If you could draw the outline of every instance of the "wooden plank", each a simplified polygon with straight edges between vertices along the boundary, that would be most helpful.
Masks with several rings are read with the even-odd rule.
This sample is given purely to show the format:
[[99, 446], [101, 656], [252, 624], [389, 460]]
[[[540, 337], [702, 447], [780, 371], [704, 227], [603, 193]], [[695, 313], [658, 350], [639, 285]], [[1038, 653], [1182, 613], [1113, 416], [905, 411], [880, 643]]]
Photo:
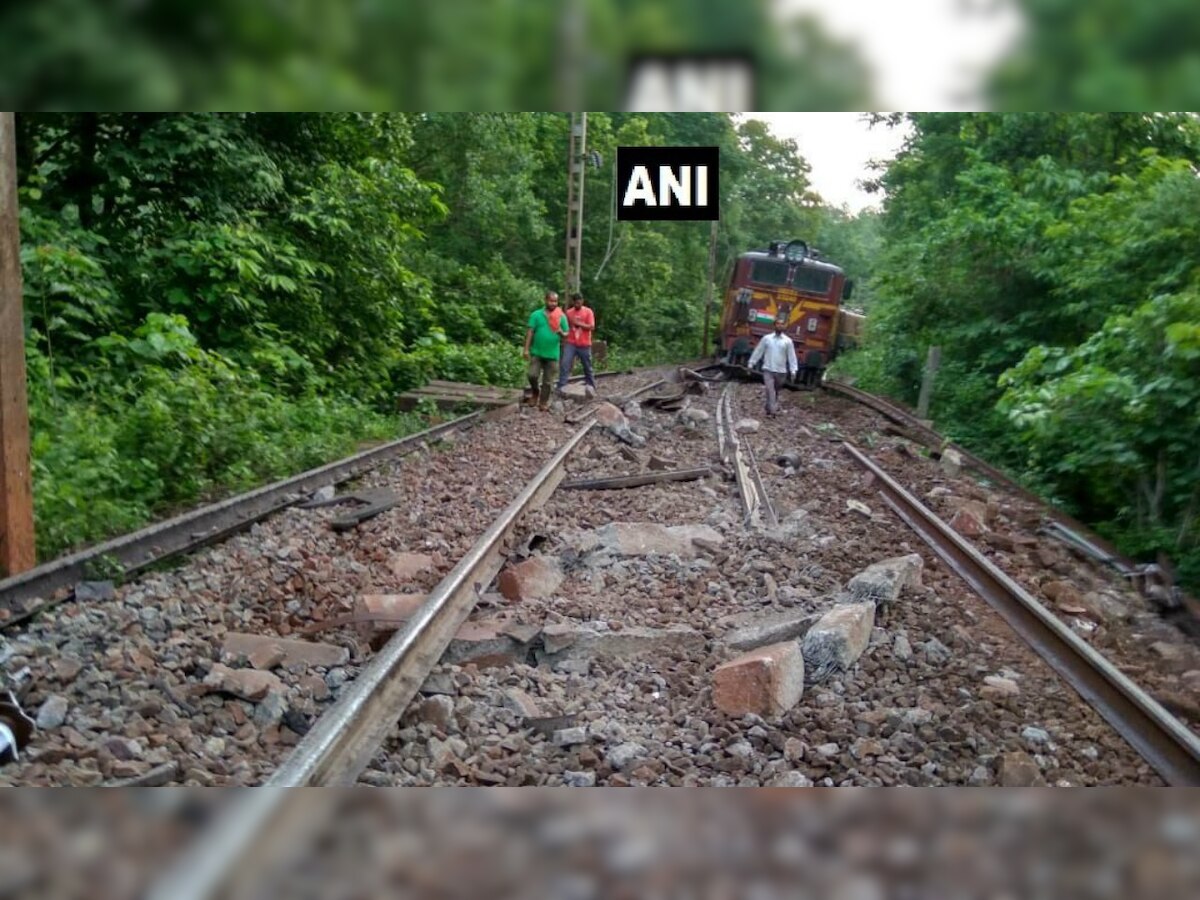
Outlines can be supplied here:
[[633, 475], [608, 477], [595, 479], [583, 479], [563, 483], [560, 488], [571, 490], [604, 490], [628, 488], [663, 482], [696, 480], [710, 474], [710, 467], [700, 467], [692, 469], [650, 472]]
[[32, 569], [36, 562], [24, 345], [24, 332], [18, 222], [14, 113], [0, 113], [0, 575], [10, 576]]
[[[423, 387], [434, 392], [451, 393], [464, 393], [476, 395], [489, 395], [489, 394], [510, 396], [514, 394], [519, 394], [521, 389], [501, 386], [487, 386], [437, 380], [433, 380]], [[423, 390], [417, 387], [417, 391]]]
[[397, 400], [398, 406], [401, 410], [410, 410], [415, 408], [421, 401], [426, 400], [433, 402], [439, 409], [452, 410], [464, 405], [473, 405], [497, 408], [512, 404], [521, 398], [519, 393], [512, 397], [470, 397], [458, 395], [440, 395], [421, 392], [410, 392], [401, 395]]

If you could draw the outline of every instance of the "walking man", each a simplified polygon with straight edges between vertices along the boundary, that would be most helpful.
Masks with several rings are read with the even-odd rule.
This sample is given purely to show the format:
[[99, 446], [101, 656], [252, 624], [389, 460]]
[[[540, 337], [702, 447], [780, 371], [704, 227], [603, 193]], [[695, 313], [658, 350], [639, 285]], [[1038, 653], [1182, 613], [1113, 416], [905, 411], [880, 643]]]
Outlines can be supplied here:
[[563, 348], [563, 354], [557, 386], [558, 392], [563, 390], [570, 376], [576, 357], [581, 360], [586, 383], [590, 395], [595, 393], [596, 385], [593, 373], [591, 353], [592, 336], [595, 328], [595, 319], [593, 310], [585, 305], [581, 294], [575, 292], [571, 298], [572, 304], [566, 311], [569, 328], [567, 340]]
[[794, 378], [798, 369], [798, 361], [792, 339], [784, 334], [786, 318], [778, 315], [774, 323], [774, 334], [765, 336], [760, 340], [749, 361], [749, 368], [761, 367], [765, 390], [766, 416], [775, 417], [779, 410], [778, 391], [785, 378]]
[[535, 310], [530, 316], [522, 355], [529, 363], [527, 374], [531, 390], [530, 404], [537, 403], [539, 408], [544, 411], [548, 410], [550, 394], [557, 375], [561, 340], [568, 332], [567, 320], [558, 306], [558, 294], [550, 290], [545, 296], [543, 309]]

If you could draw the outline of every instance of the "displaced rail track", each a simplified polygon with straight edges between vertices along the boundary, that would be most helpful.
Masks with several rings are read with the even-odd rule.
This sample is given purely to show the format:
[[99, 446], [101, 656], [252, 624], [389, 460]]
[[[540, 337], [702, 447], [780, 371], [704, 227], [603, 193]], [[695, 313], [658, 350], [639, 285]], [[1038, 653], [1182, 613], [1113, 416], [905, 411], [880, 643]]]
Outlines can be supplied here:
[[1012, 628], [1141, 754], [1170, 785], [1200, 786], [1200, 740], [1137, 685], [1044, 608], [1042, 604], [986, 558], [856, 447], [847, 442], [843, 445], [848, 454], [878, 481], [880, 494], [889, 507], [1009, 623]]
[[727, 385], [722, 393], [717, 409], [717, 428], [719, 452], [723, 462], [732, 467], [737, 482], [745, 524], [760, 527], [774, 527], [778, 525], [778, 518], [769, 498], [749, 441], [743, 441], [737, 432], [733, 419], [731, 401], [732, 385]]

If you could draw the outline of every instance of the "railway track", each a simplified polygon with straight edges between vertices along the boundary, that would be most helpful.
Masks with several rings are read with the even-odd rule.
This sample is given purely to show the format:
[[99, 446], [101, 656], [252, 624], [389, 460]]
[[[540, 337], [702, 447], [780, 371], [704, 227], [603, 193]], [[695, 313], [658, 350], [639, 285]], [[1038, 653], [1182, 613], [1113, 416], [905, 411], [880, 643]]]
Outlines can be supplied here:
[[1145, 566], [1122, 554], [1111, 542], [1096, 534], [1075, 518], [1051, 505], [1000, 470], [944, 437], [919, 419], [911, 412], [885, 399], [840, 382], [827, 381], [822, 384], [828, 390], [871, 408], [906, 430], [906, 436], [913, 438], [939, 456], [947, 450], [956, 452], [964, 465], [992, 483], [1042, 509], [1046, 519], [1045, 532], [1096, 560], [1111, 567], [1128, 580], [1146, 597], [1158, 593], [1151, 598], [1168, 613], [1181, 606], [1185, 618], [1190, 617], [1185, 629], [1200, 634], [1200, 600], [1175, 589], [1170, 583], [1162, 584], [1166, 574], [1161, 568]]
[[[391, 731], [475, 605], [481, 591], [494, 580], [505, 560], [504, 547], [522, 518], [545, 503], [564, 477], [564, 464], [594, 426], [594, 408], [584, 424], [574, 432], [431, 593], [417, 614], [391, 638], [334, 706], [327, 710], [265, 784], [265, 788], [352, 786]], [[232, 895], [249, 885], [259, 885], [268, 869], [277, 863], [280, 850], [311, 833], [320, 823], [320, 812], [303, 791], [261, 790], [242, 800], [151, 890], [149, 897], [176, 900]], [[625, 402], [664, 385], [660, 379], [624, 394], [619, 400]]]
[[1012, 626], [1014, 630], [1142, 755], [1169, 784], [1177, 786], [1200, 786], [1200, 740], [1136, 684], [1046, 610], [1044, 606], [948, 526], [859, 449], [847, 442], [842, 445], [854, 461], [873, 475], [879, 484], [879, 494], [891, 509]]
[[[720, 526], [727, 542], [733, 542], [724, 551], [706, 537], [707, 554], [716, 554], [715, 566], [686, 565], [678, 571], [658, 564], [625, 563], [618, 567], [622, 575], [607, 574], [607, 569], [598, 570], [601, 581], [626, 576], [637, 593], [627, 594], [628, 586], [615, 591], [598, 587], [596, 593], [571, 599], [571, 591], [587, 586], [574, 584], [563, 601], [538, 605], [533, 611], [535, 623], [543, 621], [548, 612], [553, 623], [563, 615], [584, 618], [616, 615], [627, 618], [626, 627], [673, 628], [673, 623], [685, 620], [688, 610], [704, 609], [703, 621], [710, 622], [749, 604], [750, 609], [760, 608], [767, 598], [758, 599], [758, 572], [774, 572], [773, 580], [766, 576], [772, 607], [778, 591], [781, 599], [793, 604], [818, 597], [804, 586], [829, 596], [838, 584], [819, 574], [821, 566], [812, 566], [808, 560], [822, 560], [826, 567], [846, 554], [829, 554], [846, 535], [846, 523], [858, 531], [865, 527], [874, 537], [860, 545], [869, 555], [862, 563], [888, 555], [890, 547], [896, 547], [895, 529], [882, 528], [882, 523], [847, 513], [844, 499], [835, 499], [839, 482], [849, 486], [851, 479], [815, 476], [831, 470], [833, 463], [819, 458], [831, 445], [817, 428], [802, 458], [811, 460], [812, 468], [792, 477], [770, 467], [760, 471], [747, 438], [735, 434], [736, 406], [745, 409], [751, 389], [727, 385], [723, 392], [701, 393], [695, 401], [696, 409], [707, 407], [717, 424], [715, 442], [712, 431], [684, 425], [686, 409], [677, 413], [654, 412], [644, 424], [655, 451], [680, 458], [670, 464], [697, 466], [719, 454], [739, 477], [736, 486], [710, 477], [684, 483], [653, 483], [633, 490], [610, 492], [594, 502], [603, 506], [588, 505], [582, 507], [587, 518], [587, 509], [600, 512], [590, 517], [592, 526], [612, 521], [693, 522], [696, 509]], [[351, 784], [368, 763], [373, 765], [375, 778], [367, 783], [387, 783], [388, 772], [403, 774], [397, 766], [407, 752], [402, 742], [412, 738], [401, 736], [397, 745], [396, 723], [451, 637], [474, 605], [478, 591], [485, 590], [498, 569], [499, 547], [505, 537], [530, 526], [554, 536], [550, 541], [560, 548], [563, 525], [548, 524], [545, 511], [536, 512], [562, 475], [562, 468], [571, 456], [572, 471], [599, 474], [593, 460], [611, 460], [617, 474], [628, 471], [628, 459], [637, 453], [618, 453], [609, 439], [593, 440], [590, 453], [582, 449], [591, 423], [586, 423], [567, 439], [561, 424], [554, 424], [551, 417], [531, 416], [527, 427], [513, 435], [550, 425], [530, 446], [546, 447], [545, 437], [554, 434], [555, 458], [548, 464], [540, 451], [533, 457], [543, 469], [519, 494], [505, 493], [506, 513], [488, 527], [481, 518], [470, 534], [486, 528], [483, 538], [464, 553], [465, 542], [458, 544], [452, 557], [460, 560], [429, 594], [429, 600], [387, 646], [365, 664], [354, 680], [349, 681], [333, 706], [299, 733], [302, 736], [292, 755], [264, 756], [271, 769], [259, 768], [256, 780], [272, 785]], [[1184, 757], [1191, 751], [1187, 736], [1173, 735], [1169, 717], [1159, 717], [1154, 702], [1131, 692], [1125, 698], [1136, 708], [1103, 715], [1119, 729], [1135, 726], [1140, 732], [1150, 728], [1144, 721], [1128, 727], [1136, 714], [1157, 718], [1159, 730], [1167, 734], [1139, 744], [1136, 735], [1130, 741], [1169, 782], [1186, 783], [1191, 776], [1186, 758], [1163, 747], [1163, 741], [1169, 739], [1182, 748]], [[769, 525], [768, 513], [775, 514], [775, 502], [780, 508], [795, 511], [800, 502], [822, 521], [809, 541], [792, 547], [769, 529], [745, 528], [749, 524]], [[672, 696], [685, 705], [675, 716], [693, 715], [697, 702], [704, 706], [701, 686], [714, 665], [721, 660], [720, 627], [714, 651], [717, 660], [687, 670], [691, 673], [683, 683], [671, 683]], [[793, 441], [807, 430], [790, 421], [771, 420], [753, 436], [754, 446], [771, 454], [780, 450], [779, 440]], [[581, 500], [577, 492], [556, 494], [553, 516], [566, 516], [569, 524], [577, 515]], [[1073, 686], [1082, 678], [1085, 687], [1080, 693], [1089, 700], [1098, 695], [1102, 702], [1117, 703], [1106, 697], [1105, 688], [1086, 688], [1086, 675], [1064, 674], [1065, 681]], [[296, 817], [261, 800], [260, 822]], [[639, 597], [634, 606], [619, 604], [607, 613], [597, 612], [597, 606], [612, 599]], [[618, 398], [621, 402], [662, 386], [658, 379]], [[963, 682], [950, 680], [943, 692], [944, 702], [950, 702]], [[692, 511], [690, 514], [671, 499], [687, 494]], [[666, 773], [680, 774], [691, 764], [678, 761]], [[390, 741], [384, 757], [374, 756], [381, 741]], [[831, 502], [828, 504], [813, 490], [822, 485]], [[426, 507], [435, 515], [450, 514], [435, 505]], [[963, 783], [965, 775], [947, 776], [949, 783]], [[837, 582], [854, 573], [842, 568], [836, 577]], [[595, 703], [606, 703], [603, 689], [596, 695]], [[826, 723], [820, 728], [832, 728], [836, 740], [837, 725]], [[809, 408], [799, 402], [789, 412]], [[524, 470], [521, 480], [528, 479], [532, 466]], [[821, 709], [828, 709], [829, 698], [820, 701]], [[266, 829], [276, 833], [282, 830], [282, 825]], [[697, 608], [696, 597], [708, 596]], [[906, 549], [891, 549], [892, 554], [908, 552]], [[531, 515], [536, 525], [523, 524]], [[232, 734], [233, 726], [217, 734]], [[800, 521], [789, 513], [788, 523]], [[1108, 688], [1119, 692], [1123, 684]], [[705, 593], [705, 576], [711, 579]], [[1031, 697], [1041, 696], [1031, 687]], [[644, 472], [647, 459], [640, 457]], [[235, 783], [247, 783], [239, 775]], [[190, 677], [194, 682], [205, 672]], [[513, 440], [507, 434], [501, 442]]]
[[[578, 455], [591, 429], [590, 422], [574, 433], [431, 595], [420, 615], [398, 634], [278, 768], [266, 784], [278, 787], [353, 783], [385, 738], [392, 741], [391, 754], [402, 752], [393, 733], [401, 713], [472, 604], [477, 589], [495, 574], [499, 544], [522, 527], [520, 521], [548, 500], [572, 450]], [[871, 473], [886, 503], [949, 564], [954, 572], [997, 607], [1019, 634], [1158, 771], [1169, 784], [1197, 784], [1197, 740], [1119, 672], [1065, 630], [984, 559], [872, 461], [846, 443], [846, 457]], [[310, 832], [324, 824], [323, 813], [304, 791], [259, 791], [248, 794], [158, 887], [150, 896], [177, 898], [224, 896], [262, 883], [285, 849], [300, 846]], [[741, 515], [734, 519], [740, 542], [734, 556], [755, 555], [773, 544], [747, 525], [745, 499], [748, 494], [766, 503], [764, 486], [769, 480], [747, 455], [738, 466], [736, 452], [749, 450], [734, 432], [733, 388], [727, 388], [715, 402], [718, 450], [740, 476], [735, 501]], [[684, 486], [662, 484], [642, 490], [621, 492], [627, 511], [642, 496], [650, 505]], [[951, 678], [945, 688], [947, 697], [963, 689]], [[830, 446], [824, 438], [812, 438], [815, 449]], [[862, 680], [846, 685], [847, 692], [862, 690]], [[678, 697], [684, 688], [671, 681], [671, 694]], [[695, 706], [698, 690], [681, 701]], [[920, 612], [918, 621], [930, 620], [928, 611]], [[1031, 683], [1030, 697], [1042, 697]], [[896, 532], [880, 523], [884, 535]]]
[[[23, 623], [47, 607], [71, 599], [76, 583], [118, 572], [123, 579], [179, 555], [190, 553], [235, 534], [301, 501], [318, 489], [351, 481], [389, 461], [398, 459], [431, 442], [508, 414], [515, 406], [472, 412], [405, 437], [230, 498], [191, 511], [48, 562], [20, 574], [0, 579], [0, 629]], [[634, 374], [633, 370], [599, 373], [594, 377], [604, 380]], [[665, 382], [661, 379], [641, 389], [639, 393], [661, 386]], [[584, 380], [582, 375], [569, 379], [573, 384]]]
[[732, 385], [727, 385], [723, 391], [717, 407], [717, 429], [719, 453], [723, 462], [732, 468], [735, 475], [742, 506], [744, 524], [756, 527], [774, 527], [778, 525], [778, 518], [769, 498], [749, 441], [742, 438], [737, 432], [731, 409], [731, 395]]
[[90, 578], [92, 567], [116, 568], [122, 576], [131, 575], [177, 555], [191, 552], [227, 537], [293, 505], [320, 488], [352, 480], [390, 460], [399, 459], [426, 444], [504, 414], [504, 409], [490, 412], [474, 412], [358, 454], [184, 514], [44, 564], [26, 572], [0, 580], [0, 609], [7, 613], [0, 625], [5, 628], [24, 622], [50, 605], [70, 598], [74, 585]]

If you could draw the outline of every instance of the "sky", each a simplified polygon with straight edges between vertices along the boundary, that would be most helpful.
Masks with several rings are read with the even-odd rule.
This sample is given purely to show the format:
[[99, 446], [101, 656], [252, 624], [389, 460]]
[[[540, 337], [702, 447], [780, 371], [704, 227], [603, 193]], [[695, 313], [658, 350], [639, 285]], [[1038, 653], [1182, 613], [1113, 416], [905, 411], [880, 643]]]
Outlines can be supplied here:
[[[1021, 21], [1009, 0], [774, 0], [777, 15], [785, 18], [798, 13], [812, 13], [829, 35], [854, 44], [874, 74], [874, 92], [884, 110], [966, 110], [983, 108], [980, 93], [983, 73], [1003, 55], [1020, 33]], [[865, 193], [856, 183], [871, 174], [865, 166], [873, 159], [891, 159], [902, 145], [908, 129], [869, 128], [861, 113], [747, 113], [766, 122], [775, 135], [794, 139], [812, 168], [810, 177], [814, 187], [827, 202], [856, 212], [879, 203], [882, 198]]]
[[968, 110], [981, 108], [981, 76], [1011, 47], [1021, 33], [1021, 17], [1011, 0], [779, 0], [774, 0], [776, 15], [785, 18], [798, 13], [811, 13], [832, 37], [853, 44], [875, 74], [875, 93], [886, 110]]
[[764, 120], [774, 135], [783, 138], [793, 138], [811, 167], [810, 179], [815, 190], [831, 205], [848, 207], [853, 214], [869, 206], [879, 207], [881, 196], [868, 194], [857, 185], [858, 181], [871, 175], [866, 165], [873, 159], [887, 160], [895, 156], [908, 132], [908, 127], [892, 129], [883, 126], [869, 127], [861, 112], [842, 113], [748, 113], [746, 117]]

